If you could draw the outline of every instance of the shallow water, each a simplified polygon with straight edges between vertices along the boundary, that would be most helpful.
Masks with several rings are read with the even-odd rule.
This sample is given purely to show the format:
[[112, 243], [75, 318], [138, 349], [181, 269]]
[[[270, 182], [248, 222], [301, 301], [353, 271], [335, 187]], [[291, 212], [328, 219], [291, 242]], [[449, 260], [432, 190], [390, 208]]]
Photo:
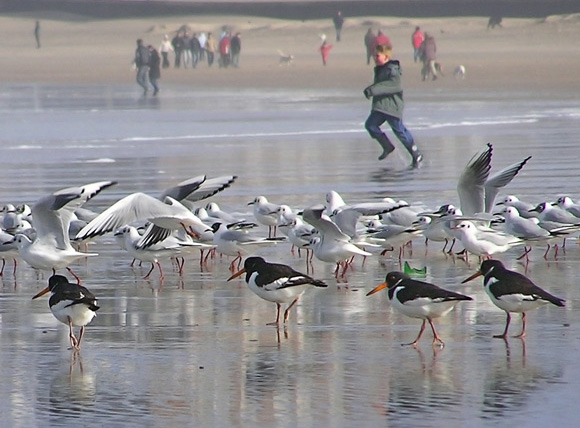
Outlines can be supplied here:
[[[580, 344], [578, 304], [579, 247], [572, 238], [557, 258], [543, 259], [543, 248], [534, 249], [527, 269], [517, 261], [518, 249], [497, 257], [567, 301], [567, 308], [545, 307], [529, 313], [527, 339], [492, 340], [505, 326], [505, 314], [490, 303], [479, 279], [462, 286], [459, 282], [477, 269], [474, 257], [469, 263], [442, 253], [439, 245], [417, 238], [403, 259], [416, 267], [428, 266], [426, 280], [474, 297], [435, 323], [447, 346], [433, 350], [428, 330], [418, 349], [399, 346], [414, 339], [421, 323], [390, 311], [386, 291], [366, 298], [366, 292], [383, 281], [386, 272], [402, 269], [396, 254], [356, 261], [345, 281], [335, 281], [332, 266], [316, 261], [310, 267], [284, 244], [260, 251], [269, 260], [289, 264], [329, 283], [328, 289], [305, 292], [285, 329], [264, 325], [275, 317], [275, 306], [256, 297], [241, 280], [226, 283], [229, 259], [217, 257], [201, 267], [197, 253], [188, 260], [182, 277], [168, 261], [163, 262], [165, 281], [155, 271], [150, 280], [143, 279], [150, 266], [129, 268], [130, 260], [107, 235], [90, 248], [101, 256], [72, 266], [100, 300], [101, 311], [88, 327], [81, 353], [76, 357], [68, 349], [67, 328], [52, 317], [46, 299], [29, 299], [46, 284], [47, 274], [39, 276], [22, 262], [14, 278], [9, 261], [2, 280], [0, 300], [0, 410], [6, 426], [61, 426], [81, 423], [86, 426], [232, 425], [421, 426], [524, 424], [528, 426], [567, 425], [578, 412], [580, 370], [575, 360]], [[99, 194], [87, 207], [98, 211], [135, 190], [158, 195], [163, 189], [192, 176], [237, 174], [236, 184], [213, 198], [225, 210], [251, 215], [247, 203], [258, 195], [299, 208], [323, 202], [326, 191], [337, 190], [347, 202], [369, 201], [388, 196], [430, 209], [457, 200], [456, 183], [462, 167], [489, 142], [494, 145], [494, 171], [531, 155], [532, 159], [506, 190], [534, 203], [554, 199], [558, 195], [578, 196], [577, 143], [580, 136], [580, 103], [556, 96], [515, 93], [478, 94], [408, 93], [405, 120], [427, 158], [420, 170], [407, 169], [408, 157], [399, 150], [382, 164], [375, 160], [381, 150], [362, 130], [369, 106], [358, 93], [319, 91], [205, 91], [194, 88], [167, 87], [158, 99], [138, 97], [135, 87], [0, 85], [1, 203], [30, 203], [53, 190], [105, 179], [118, 179], [118, 185]], [[519, 332], [520, 320], [513, 316], [511, 332]]]

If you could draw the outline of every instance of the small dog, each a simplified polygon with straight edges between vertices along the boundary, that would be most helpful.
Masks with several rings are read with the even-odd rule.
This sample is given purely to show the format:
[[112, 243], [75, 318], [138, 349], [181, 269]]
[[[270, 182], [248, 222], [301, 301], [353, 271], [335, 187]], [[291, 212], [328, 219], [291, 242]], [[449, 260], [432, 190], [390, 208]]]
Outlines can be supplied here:
[[279, 66], [280, 66], [284, 65], [289, 66], [293, 63], [294, 57], [293, 55], [288, 55], [279, 50], [278, 52], [279, 54]]
[[446, 76], [445, 75], [443, 71], [443, 67], [441, 63], [437, 61], [435, 61], [434, 66], [435, 69], [438, 74], [442, 76]]
[[465, 79], [466, 71], [466, 69], [464, 65], [458, 65], [455, 69], [453, 74], [454, 74], [455, 79]]

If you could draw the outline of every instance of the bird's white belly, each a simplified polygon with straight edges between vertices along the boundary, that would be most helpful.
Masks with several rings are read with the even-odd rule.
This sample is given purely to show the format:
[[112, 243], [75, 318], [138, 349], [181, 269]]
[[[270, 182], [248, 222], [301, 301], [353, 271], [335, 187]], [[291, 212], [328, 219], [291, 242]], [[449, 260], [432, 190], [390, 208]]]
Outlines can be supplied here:
[[51, 310], [56, 319], [65, 324], [68, 325], [68, 317], [71, 319], [73, 326], [84, 326], [91, 322], [94, 317], [95, 317], [96, 313], [83, 304], [78, 304], [70, 306], [66, 306], [71, 302], [63, 301], [51, 307]]

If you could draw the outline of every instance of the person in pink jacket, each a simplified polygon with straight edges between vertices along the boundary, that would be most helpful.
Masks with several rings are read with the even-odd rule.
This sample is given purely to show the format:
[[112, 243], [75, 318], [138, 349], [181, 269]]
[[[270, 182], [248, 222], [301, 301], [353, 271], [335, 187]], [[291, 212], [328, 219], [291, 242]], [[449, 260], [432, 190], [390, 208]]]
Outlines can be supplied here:
[[325, 39], [319, 49], [320, 53], [321, 53], [323, 65], [326, 66], [329, 53], [333, 46], [329, 44], [328, 44]]

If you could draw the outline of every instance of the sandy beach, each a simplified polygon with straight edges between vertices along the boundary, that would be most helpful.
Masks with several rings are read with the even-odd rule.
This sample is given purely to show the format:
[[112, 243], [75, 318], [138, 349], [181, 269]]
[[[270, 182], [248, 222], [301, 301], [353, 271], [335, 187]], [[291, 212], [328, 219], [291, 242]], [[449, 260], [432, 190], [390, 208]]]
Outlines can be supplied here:
[[[503, 28], [487, 29], [487, 18], [479, 17], [444, 18], [346, 17], [342, 41], [337, 44], [331, 20], [298, 21], [256, 17], [216, 16], [192, 16], [107, 20], [91, 20], [81, 16], [60, 16], [58, 21], [48, 13], [40, 16], [0, 16], [1, 57], [0, 79], [5, 83], [32, 82], [86, 84], [127, 84], [134, 80], [134, 72], [130, 66], [137, 38], [142, 38], [146, 44], [159, 45], [164, 34], [171, 35], [183, 25], [189, 25], [193, 32], [208, 31], [218, 35], [223, 24], [242, 35], [241, 65], [239, 69], [208, 68], [205, 62], [195, 70], [169, 69], [162, 71], [161, 85], [184, 85], [203, 88], [335, 88], [359, 90], [369, 83], [373, 71], [366, 64], [363, 37], [368, 28], [381, 29], [393, 42], [396, 57], [403, 63], [405, 89], [412, 91], [427, 87], [445, 90], [452, 88], [457, 91], [485, 91], [498, 89], [552, 91], [569, 93], [572, 98], [580, 89], [577, 71], [580, 64], [580, 47], [574, 41], [580, 37], [580, 15], [551, 16], [545, 19], [504, 18]], [[412, 62], [411, 34], [416, 25], [435, 36], [438, 48], [438, 58], [444, 68], [445, 78], [433, 83], [420, 80], [420, 65]], [[325, 34], [334, 46], [330, 54], [328, 66], [323, 67], [318, 49], [321, 34]], [[456, 82], [451, 73], [459, 63], [466, 67], [467, 75], [464, 81]], [[36, 49], [33, 32], [35, 19], [41, 20], [41, 49]], [[279, 51], [294, 55], [296, 61], [290, 66], [279, 66]]]

